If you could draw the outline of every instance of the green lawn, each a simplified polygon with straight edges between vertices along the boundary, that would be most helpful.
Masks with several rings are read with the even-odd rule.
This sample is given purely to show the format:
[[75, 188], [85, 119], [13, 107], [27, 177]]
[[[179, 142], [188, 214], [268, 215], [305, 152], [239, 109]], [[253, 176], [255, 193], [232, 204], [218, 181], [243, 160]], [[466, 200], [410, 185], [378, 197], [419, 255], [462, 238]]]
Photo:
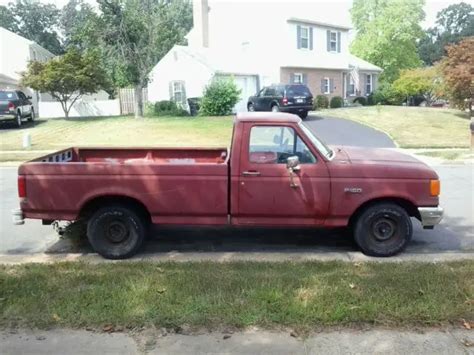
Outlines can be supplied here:
[[229, 117], [219, 117], [177, 118], [171, 117], [135, 119], [131, 117], [92, 118], [84, 119], [60, 119], [38, 120], [34, 126], [26, 125], [21, 129], [9, 128], [4, 125], [0, 131], [0, 148], [4, 155], [8, 151], [22, 150], [22, 137], [25, 132], [30, 132], [32, 139], [32, 145], [31, 150], [56, 150], [71, 146], [220, 146], [228, 146], [230, 142], [233, 118]]
[[373, 127], [389, 134], [398, 144], [401, 148], [465, 148], [469, 147], [470, 141], [470, 131], [469, 127], [470, 121], [461, 111], [446, 109], [414, 107], [386, 106], [368, 106], [364, 107], [359, 107], [323, 110], [320, 114], [326, 116], [350, 119]]
[[291, 327], [302, 330], [309, 330], [319, 326], [335, 326], [365, 324], [399, 326], [430, 326], [474, 319], [474, 261], [445, 263], [407, 263], [281, 262], [236, 262], [224, 263], [202, 262], [175, 263], [131, 262], [91, 264], [83, 263], [27, 264], [14, 266], [0, 266], [0, 327], [102, 327], [106, 324], [123, 327], [157, 326], [174, 328], [184, 325], [209, 328], [258, 326], [266, 328]]

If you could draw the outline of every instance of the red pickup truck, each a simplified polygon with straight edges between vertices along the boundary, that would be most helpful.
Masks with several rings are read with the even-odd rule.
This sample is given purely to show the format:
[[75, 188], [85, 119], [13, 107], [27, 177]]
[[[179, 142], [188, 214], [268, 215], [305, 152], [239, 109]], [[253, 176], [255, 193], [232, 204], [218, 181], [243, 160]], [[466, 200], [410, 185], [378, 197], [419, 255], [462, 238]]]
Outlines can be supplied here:
[[18, 186], [21, 208], [13, 212], [14, 223], [23, 224], [25, 218], [42, 219], [45, 224], [58, 220], [72, 221], [82, 219], [87, 221], [87, 235], [92, 246], [102, 256], [113, 259], [126, 258], [136, 253], [146, 238], [149, 224], [262, 226], [350, 227], [357, 243], [365, 254], [376, 256], [391, 256], [403, 250], [412, 237], [412, 217], [417, 218], [425, 228], [431, 228], [441, 220], [443, 211], [439, 204], [440, 183], [437, 174], [428, 166], [412, 157], [390, 149], [373, 149], [350, 147], [328, 147], [311, 132], [296, 115], [282, 113], [250, 113], [236, 115], [231, 149], [221, 148], [200, 149], [192, 148], [70, 148], [24, 163], [19, 167]]

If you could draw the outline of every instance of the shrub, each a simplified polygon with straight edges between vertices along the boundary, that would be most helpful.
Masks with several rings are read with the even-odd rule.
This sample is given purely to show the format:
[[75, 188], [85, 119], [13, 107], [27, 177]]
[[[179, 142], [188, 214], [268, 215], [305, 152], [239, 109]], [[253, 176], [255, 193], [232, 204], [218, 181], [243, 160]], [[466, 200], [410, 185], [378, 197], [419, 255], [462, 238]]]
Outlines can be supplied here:
[[154, 115], [159, 116], [188, 116], [189, 114], [187, 111], [177, 106], [175, 102], [167, 100], [162, 100], [164, 101], [159, 101], [154, 104]]
[[206, 88], [201, 102], [200, 111], [200, 115], [217, 116], [229, 115], [235, 105], [239, 100], [241, 92], [237, 87], [233, 79], [218, 79], [211, 82]]
[[358, 103], [362, 105], [362, 106], [366, 106], [367, 104], [367, 99], [365, 97], [361, 96], [357, 97], [353, 100], [353, 103]]
[[401, 105], [405, 98], [393, 89], [391, 84], [387, 83], [383, 83], [376, 91], [372, 93], [372, 100], [373, 104], [392, 105]]
[[320, 109], [324, 109], [329, 107], [329, 101], [326, 95], [317, 95], [314, 102], [314, 108], [315, 110]]
[[331, 98], [330, 103], [330, 107], [333, 108], [341, 108], [343, 105], [343, 98], [339, 96], [334, 96], [336, 97]]

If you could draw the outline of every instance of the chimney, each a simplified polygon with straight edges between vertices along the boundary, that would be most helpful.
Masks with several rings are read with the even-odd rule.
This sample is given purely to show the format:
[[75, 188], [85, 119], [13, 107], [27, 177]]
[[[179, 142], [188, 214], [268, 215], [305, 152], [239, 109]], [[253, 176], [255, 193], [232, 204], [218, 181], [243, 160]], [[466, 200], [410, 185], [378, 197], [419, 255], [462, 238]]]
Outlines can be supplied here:
[[199, 44], [204, 47], [209, 47], [209, 11], [208, 0], [193, 0], [193, 23], [197, 38], [199, 39]]

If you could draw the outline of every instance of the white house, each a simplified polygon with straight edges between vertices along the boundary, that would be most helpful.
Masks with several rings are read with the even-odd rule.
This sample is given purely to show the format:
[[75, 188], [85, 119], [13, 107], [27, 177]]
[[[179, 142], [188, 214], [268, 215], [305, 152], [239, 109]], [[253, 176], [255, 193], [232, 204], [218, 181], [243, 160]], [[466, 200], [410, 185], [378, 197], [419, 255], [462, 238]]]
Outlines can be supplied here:
[[187, 36], [188, 46], [174, 46], [154, 68], [150, 74], [150, 82], [148, 86], [148, 97], [150, 101], [171, 100], [185, 104], [187, 98], [202, 96], [204, 87], [215, 78], [225, 76], [233, 76], [238, 86], [242, 90], [241, 101], [235, 106], [235, 111], [246, 111], [247, 98], [257, 92], [263, 86], [275, 83], [306, 83], [314, 95], [340, 96], [349, 99], [370, 94], [377, 87], [377, 78], [382, 69], [349, 53], [349, 32], [350, 28], [347, 24], [325, 23], [322, 11], [309, 11], [302, 2], [291, 6], [291, 2], [282, 3], [224, 2], [213, 0], [193, 0], [194, 27]]
[[36, 43], [1, 27], [0, 28], [0, 89], [19, 89], [24, 91], [26, 95], [32, 96], [32, 101], [36, 112], [39, 112], [38, 107], [38, 103], [41, 95], [37, 92], [27, 88], [22, 88], [20, 84], [21, 73], [27, 69], [28, 62], [34, 60], [43, 62], [54, 57], [54, 55]]

